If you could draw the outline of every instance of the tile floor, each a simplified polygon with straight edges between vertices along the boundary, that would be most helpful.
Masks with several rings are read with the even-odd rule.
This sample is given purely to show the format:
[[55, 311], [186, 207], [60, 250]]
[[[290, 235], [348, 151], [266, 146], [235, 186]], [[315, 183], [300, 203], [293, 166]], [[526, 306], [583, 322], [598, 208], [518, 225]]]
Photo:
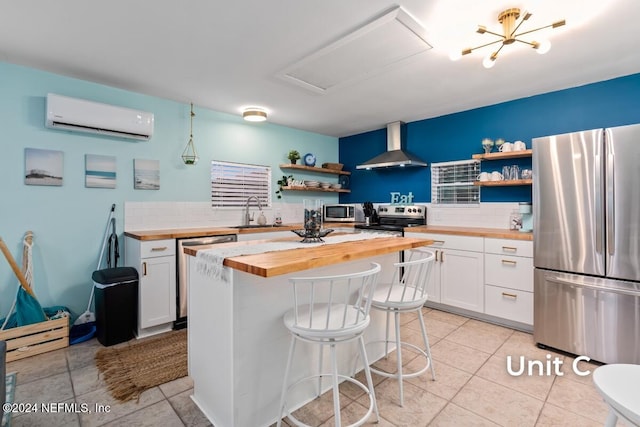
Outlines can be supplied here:
[[[606, 417], [607, 408], [595, 390], [590, 376], [582, 377], [574, 374], [571, 368], [572, 358], [537, 348], [529, 334], [440, 311], [424, 308], [424, 313], [438, 380], [432, 382], [430, 371], [417, 378], [405, 380], [405, 406], [398, 406], [398, 388], [395, 380], [374, 375], [380, 418], [378, 426], [602, 426]], [[60, 402], [110, 405], [110, 412], [96, 413], [14, 414], [12, 426], [204, 426], [211, 425], [191, 400], [192, 382], [187, 377], [145, 391], [138, 402], [118, 403], [112, 399], [99, 375], [93, 358], [100, 345], [96, 339], [67, 348], [10, 363], [6, 372], [18, 371], [15, 402]], [[563, 361], [561, 371], [564, 375], [509, 376], [505, 361], [510, 354], [515, 360], [511, 369], [519, 370], [519, 357], [546, 362], [548, 354]], [[313, 425], [333, 426], [331, 391], [295, 412], [301, 419]], [[366, 412], [368, 399], [361, 390], [347, 384], [341, 387], [341, 397], [343, 425], [352, 422]], [[406, 315], [402, 321], [402, 338], [417, 345], [420, 341], [420, 329], [415, 315]], [[403, 357], [406, 369], [419, 368], [422, 361], [414, 354], [404, 350]], [[394, 354], [376, 364], [380, 367], [394, 369]], [[580, 361], [579, 366], [581, 370], [593, 369], [597, 366]]]

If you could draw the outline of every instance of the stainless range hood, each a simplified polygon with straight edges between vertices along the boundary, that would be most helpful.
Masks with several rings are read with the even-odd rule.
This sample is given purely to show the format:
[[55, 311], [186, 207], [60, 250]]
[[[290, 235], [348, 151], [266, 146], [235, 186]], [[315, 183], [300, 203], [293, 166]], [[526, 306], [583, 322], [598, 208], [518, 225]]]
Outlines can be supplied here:
[[398, 121], [387, 124], [387, 151], [361, 164], [356, 166], [356, 169], [363, 169], [409, 167], [415, 167], [417, 166], [426, 167], [428, 164], [412, 154], [404, 150], [404, 142], [406, 131], [406, 124], [402, 122]]

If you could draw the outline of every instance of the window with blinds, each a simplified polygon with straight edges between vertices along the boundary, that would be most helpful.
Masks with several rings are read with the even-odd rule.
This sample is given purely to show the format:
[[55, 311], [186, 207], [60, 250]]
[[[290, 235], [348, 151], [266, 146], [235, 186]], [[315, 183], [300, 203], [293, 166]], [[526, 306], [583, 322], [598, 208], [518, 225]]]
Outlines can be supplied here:
[[480, 172], [480, 160], [467, 160], [461, 161], [435, 163], [431, 163], [431, 190], [432, 188], [431, 201], [432, 205], [448, 206], [452, 205], [459, 206], [463, 205], [472, 206], [479, 205], [480, 201], [480, 187], [473, 185]]
[[212, 207], [242, 207], [246, 205], [247, 198], [251, 196], [256, 196], [263, 207], [270, 207], [272, 202], [271, 197], [271, 167], [265, 166], [236, 163], [216, 161], [211, 161], [211, 195]]

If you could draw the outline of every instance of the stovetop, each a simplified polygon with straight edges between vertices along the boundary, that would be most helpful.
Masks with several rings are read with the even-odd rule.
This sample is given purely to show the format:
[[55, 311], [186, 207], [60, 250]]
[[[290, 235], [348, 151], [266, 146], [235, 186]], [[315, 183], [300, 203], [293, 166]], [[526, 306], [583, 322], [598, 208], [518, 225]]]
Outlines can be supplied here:
[[380, 205], [378, 209], [378, 223], [366, 225], [367, 224], [356, 224], [354, 227], [358, 229], [364, 229], [390, 231], [401, 231], [406, 227], [426, 225], [426, 206], [422, 205]]

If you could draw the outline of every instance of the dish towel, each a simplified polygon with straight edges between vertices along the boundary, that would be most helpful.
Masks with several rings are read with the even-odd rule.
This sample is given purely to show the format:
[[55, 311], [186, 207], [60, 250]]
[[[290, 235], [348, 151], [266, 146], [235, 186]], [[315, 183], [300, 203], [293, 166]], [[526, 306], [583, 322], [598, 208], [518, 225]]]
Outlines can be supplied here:
[[196, 257], [196, 265], [197, 271], [217, 280], [221, 280], [225, 282], [230, 282], [230, 268], [222, 266], [224, 259], [230, 257], [302, 248], [310, 248], [330, 244], [334, 244], [353, 241], [392, 237], [394, 236], [386, 233], [368, 233], [345, 234], [337, 236], [325, 237], [324, 242], [314, 243], [303, 243], [295, 241], [282, 241], [268, 242], [228, 247], [203, 250], [198, 251]]

